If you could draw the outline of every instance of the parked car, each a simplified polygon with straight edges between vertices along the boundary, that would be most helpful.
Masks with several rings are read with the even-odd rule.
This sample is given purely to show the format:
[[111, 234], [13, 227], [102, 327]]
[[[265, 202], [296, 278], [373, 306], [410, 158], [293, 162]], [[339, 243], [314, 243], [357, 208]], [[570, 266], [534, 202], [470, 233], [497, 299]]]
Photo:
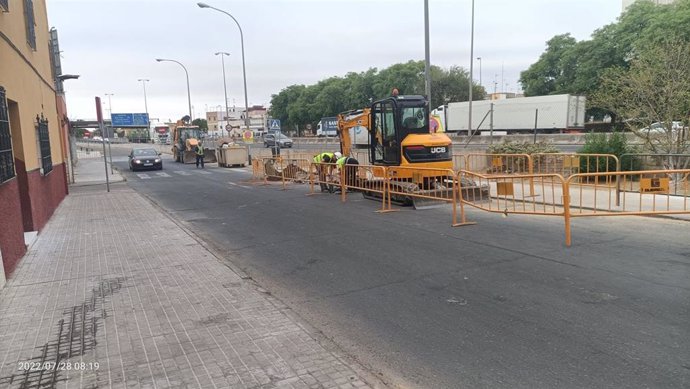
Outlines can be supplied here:
[[[293, 140], [282, 134], [277, 135], [278, 142], [278, 146], [282, 148], [285, 147], [290, 149], [293, 145]], [[264, 147], [274, 147], [276, 142], [276, 134], [269, 133], [264, 136]]]
[[[662, 134], [667, 132], [667, 128], [664, 122], [655, 122], [648, 127], [642, 128], [640, 131], [643, 133], [649, 133], [651, 134], [658, 133]], [[684, 128], [682, 122], [678, 121], [673, 121], [671, 125], [671, 131], [674, 132], [680, 131]]]
[[155, 148], [133, 148], [128, 157], [129, 169], [133, 171], [145, 169], [151, 169], [162, 170], [162, 160], [160, 156], [161, 155]]

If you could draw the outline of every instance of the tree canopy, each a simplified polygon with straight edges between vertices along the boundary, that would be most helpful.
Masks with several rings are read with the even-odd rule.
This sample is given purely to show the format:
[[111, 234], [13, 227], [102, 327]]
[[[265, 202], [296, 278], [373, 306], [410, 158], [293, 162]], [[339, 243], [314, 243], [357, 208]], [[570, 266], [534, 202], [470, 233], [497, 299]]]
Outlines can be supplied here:
[[593, 97], [593, 103], [614, 113], [620, 117], [626, 118], [627, 127], [642, 139], [649, 150], [658, 153], [678, 154], [687, 152], [690, 148], [687, 126], [690, 115], [690, 42], [671, 40], [646, 49], [630, 62], [630, 67], [626, 69], [620, 67], [608, 69], [601, 80], [601, 87]]
[[[413, 94], [424, 95], [424, 61], [410, 61], [402, 64], [396, 64], [381, 70], [374, 68], [359, 73], [351, 72], [342, 77], [333, 77], [320, 81], [313, 85], [290, 85], [276, 94], [272, 95], [270, 113], [272, 117], [280, 119], [287, 126], [314, 124], [323, 117], [334, 116], [342, 112], [367, 106], [373, 101], [390, 96], [392, 88], [398, 88], [400, 94]], [[456, 65], [446, 69], [431, 65], [432, 93], [430, 105], [431, 110], [447, 101], [465, 101], [469, 99], [469, 73]], [[473, 83], [473, 99], [483, 99], [486, 91], [480, 86]]]
[[204, 132], [208, 132], [208, 123], [206, 119], [197, 118], [192, 121], [192, 125], [199, 126], [200, 130]]
[[644, 51], [668, 40], [690, 41], [690, 0], [679, 0], [669, 5], [658, 5], [648, 1], [636, 1], [621, 16], [617, 22], [603, 27], [593, 33], [590, 40], [577, 41], [568, 34], [558, 35], [547, 41], [546, 49], [537, 62], [521, 73], [520, 81], [527, 96], [568, 93], [589, 95], [599, 90], [600, 80], [607, 69], [616, 67], [628, 69], [632, 61]]

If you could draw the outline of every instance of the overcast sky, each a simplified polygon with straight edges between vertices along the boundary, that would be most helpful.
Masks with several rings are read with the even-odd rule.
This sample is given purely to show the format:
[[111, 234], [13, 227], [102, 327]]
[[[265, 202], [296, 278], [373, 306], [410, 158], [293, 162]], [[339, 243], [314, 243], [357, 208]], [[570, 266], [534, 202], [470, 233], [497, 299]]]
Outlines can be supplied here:
[[[170, 58], [181, 62], [188, 68], [195, 118], [224, 104], [221, 59], [213, 53], [220, 51], [232, 53], [225, 61], [229, 105], [244, 106], [241, 48], [239, 30], [228, 16], [213, 10], [199, 8], [194, 0], [47, 0], [49, 24], [59, 31], [63, 73], [82, 75], [80, 79], [65, 81], [69, 115], [73, 119], [95, 118], [94, 96], [100, 96], [105, 101], [104, 114], [109, 111], [107, 93], [112, 93], [112, 108], [115, 113], [144, 112], [144, 96], [141, 78], [151, 79], [146, 85], [148, 108], [151, 119], [177, 120], [188, 112], [184, 70], [179, 65], [169, 62], [156, 63], [155, 58]], [[381, 69], [396, 63], [424, 59], [424, 0], [205, 0], [211, 5], [231, 13], [240, 22], [244, 33], [249, 105], [270, 103], [271, 95], [292, 84], [313, 84], [324, 78], [364, 71], [372, 67]], [[593, 31], [616, 20], [621, 11], [621, 0], [475, 0], [475, 57], [481, 57], [481, 82], [492, 93], [496, 81], [498, 91], [516, 92], [520, 72], [536, 61], [545, 48], [545, 42], [556, 34], [571, 33], [577, 40], [588, 39]], [[470, 47], [471, 0], [429, 0], [431, 63], [444, 67], [456, 65], [469, 69]], [[474, 79], [479, 81], [479, 62], [475, 59]]]

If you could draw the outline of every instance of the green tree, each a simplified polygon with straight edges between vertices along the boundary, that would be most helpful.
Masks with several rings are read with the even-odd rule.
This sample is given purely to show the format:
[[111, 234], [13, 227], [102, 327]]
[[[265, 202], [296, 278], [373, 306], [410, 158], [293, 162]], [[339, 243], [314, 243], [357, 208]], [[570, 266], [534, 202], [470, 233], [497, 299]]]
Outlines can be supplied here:
[[537, 62], [521, 73], [520, 81], [523, 87], [525, 94], [529, 96], [554, 94], [559, 93], [564, 93], [564, 86], [568, 85], [568, 79], [572, 79], [571, 71], [573, 54], [572, 53], [577, 43], [575, 39], [568, 34], [564, 34], [555, 36], [548, 41], [546, 51], [542, 54]]
[[[629, 69], [619, 68], [609, 69], [602, 78], [601, 89], [594, 96], [594, 103], [615, 113], [626, 120], [627, 127], [641, 138], [649, 152], [678, 154], [690, 151], [687, 128], [690, 117], [690, 48], [690, 42], [677, 39], [672, 39], [656, 45], [645, 46], [631, 62]], [[684, 163], [674, 167], [688, 167], [688, 162], [686, 158]]]
[[568, 93], [590, 95], [596, 92], [600, 86], [600, 79], [607, 70], [616, 67], [625, 69], [629, 68], [632, 60], [647, 47], [657, 46], [661, 41], [671, 38], [690, 41], [690, 4], [690, 0], [679, 0], [670, 5], [658, 5], [648, 1], [638, 1], [631, 5], [616, 23], [609, 24], [594, 32], [590, 40], [577, 41], [568, 34], [558, 35], [548, 41], [546, 49], [537, 62], [521, 73], [520, 81], [527, 96]]
[[[424, 94], [424, 61], [408, 61], [409, 62], [394, 65], [379, 71], [376, 67], [360, 73], [351, 72], [342, 77], [333, 77], [322, 80], [313, 85], [291, 85], [272, 96], [270, 112], [271, 116], [279, 119], [288, 126], [303, 126], [307, 124], [315, 125], [322, 117], [334, 116], [341, 112], [367, 106], [373, 101], [389, 96], [393, 87], [398, 88], [401, 94]], [[466, 101], [468, 97], [469, 80], [468, 73], [462, 68], [455, 66], [448, 69], [431, 66], [432, 94], [430, 104], [431, 110], [447, 101]], [[473, 99], [482, 99], [485, 95], [484, 89], [477, 85], [473, 85]]]
[[208, 132], [208, 123], [206, 119], [197, 118], [192, 121], [192, 125], [199, 126], [200, 130], [201, 130], [206, 133]]

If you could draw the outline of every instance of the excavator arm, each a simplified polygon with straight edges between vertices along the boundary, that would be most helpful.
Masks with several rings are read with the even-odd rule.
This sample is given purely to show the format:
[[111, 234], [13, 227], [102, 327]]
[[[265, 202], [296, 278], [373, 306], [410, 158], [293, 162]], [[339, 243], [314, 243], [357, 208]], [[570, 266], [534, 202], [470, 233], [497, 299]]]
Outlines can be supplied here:
[[[368, 136], [371, 136], [371, 108], [364, 108], [362, 109], [349, 111], [342, 113], [337, 116], [337, 125], [342, 155], [351, 155], [353, 141], [350, 129], [357, 127], [362, 127], [366, 129], [368, 133]], [[376, 134], [377, 144], [383, 144], [382, 135], [379, 130]]]

